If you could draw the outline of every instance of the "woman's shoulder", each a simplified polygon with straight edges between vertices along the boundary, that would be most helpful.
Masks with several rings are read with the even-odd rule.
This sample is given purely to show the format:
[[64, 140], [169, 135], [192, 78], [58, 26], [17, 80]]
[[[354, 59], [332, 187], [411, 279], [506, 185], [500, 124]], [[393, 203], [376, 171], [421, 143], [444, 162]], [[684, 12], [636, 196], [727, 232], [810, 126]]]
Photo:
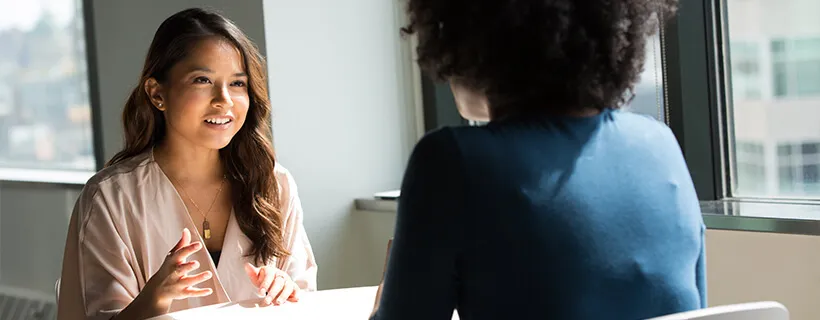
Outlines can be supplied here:
[[150, 165], [153, 161], [147, 153], [138, 155], [115, 164], [105, 167], [90, 178], [85, 185], [86, 188], [107, 188], [114, 187], [125, 181], [132, 180], [137, 181], [144, 177], [150, 169]]
[[441, 155], [441, 151], [454, 151], [458, 144], [457, 137], [473, 131], [471, 127], [443, 127], [431, 131], [427, 133], [419, 140], [414, 148], [414, 154], [418, 155], [419, 154]]
[[[77, 200], [76, 208], [82, 209], [83, 212], [94, 206], [94, 203], [101, 203], [109, 201], [112, 199], [121, 199], [135, 197], [139, 190], [143, 188], [151, 173], [151, 167], [152, 159], [147, 154], [141, 154], [113, 165], [107, 166], [92, 176], [85, 184]], [[132, 194], [129, 196], [122, 196]]]
[[150, 174], [150, 168], [151, 158], [144, 155], [139, 155], [126, 160], [104, 168], [91, 177], [85, 184], [76, 201], [73, 213], [76, 219], [83, 222], [82, 227], [95, 216], [99, 217], [106, 216], [111, 220], [118, 221], [127, 214], [129, 210], [115, 210], [111, 208], [118, 208], [127, 203], [134, 201], [145, 188], [145, 182]]
[[276, 180], [279, 190], [280, 197], [284, 199], [288, 199], [296, 195], [297, 189], [296, 183], [294, 178], [289, 170], [278, 161], [276, 161], [274, 169], [274, 176]]
[[664, 138], [669, 138], [670, 134], [673, 137], [671, 129], [664, 123], [651, 116], [632, 112], [624, 110], [613, 110], [609, 113], [614, 122], [626, 125], [625, 128], [632, 128], [644, 133], [651, 132], [656, 132], [662, 134]]

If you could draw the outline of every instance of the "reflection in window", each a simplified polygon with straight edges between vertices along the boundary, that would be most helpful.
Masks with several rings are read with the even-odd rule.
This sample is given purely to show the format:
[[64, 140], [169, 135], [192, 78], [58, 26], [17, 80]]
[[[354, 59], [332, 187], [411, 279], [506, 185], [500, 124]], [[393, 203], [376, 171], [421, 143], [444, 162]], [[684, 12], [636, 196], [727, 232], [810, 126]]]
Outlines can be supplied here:
[[92, 171], [96, 170], [92, 143], [87, 66], [81, 0], [25, 1], [0, 0], [0, 78], [0, 146], [0, 168], [12, 168]]

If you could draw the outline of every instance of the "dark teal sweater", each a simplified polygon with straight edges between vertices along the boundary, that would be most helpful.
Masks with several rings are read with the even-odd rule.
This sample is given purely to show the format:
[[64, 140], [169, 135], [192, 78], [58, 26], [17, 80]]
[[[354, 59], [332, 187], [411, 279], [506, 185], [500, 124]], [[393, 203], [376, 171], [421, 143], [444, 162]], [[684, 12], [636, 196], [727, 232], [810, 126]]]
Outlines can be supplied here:
[[695, 189], [675, 137], [666, 126], [643, 116], [608, 110], [595, 117], [496, 121], [482, 127], [447, 128], [430, 133], [418, 143], [408, 165], [401, 190], [395, 236], [389, 260], [380, 307], [373, 319], [449, 319], [455, 308], [462, 319], [641, 319], [706, 307], [704, 228]]

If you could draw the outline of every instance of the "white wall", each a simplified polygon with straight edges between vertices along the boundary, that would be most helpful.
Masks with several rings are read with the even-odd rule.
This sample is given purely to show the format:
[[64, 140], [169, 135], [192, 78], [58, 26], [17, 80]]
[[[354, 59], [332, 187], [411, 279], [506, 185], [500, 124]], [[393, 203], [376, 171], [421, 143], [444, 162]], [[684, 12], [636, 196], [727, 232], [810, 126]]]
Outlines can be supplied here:
[[60, 274], [62, 257], [69, 217], [73, 204], [79, 192], [79, 187], [70, 187], [32, 183], [0, 182], [0, 287], [9, 287], [34, 291], [51, 297], [55, 281]]
[[709, 295], [710, 305], [721, 305], [751, 301], [774, 300], [783, 303], [790, 311], [792, 320], [804, 320], [817, 319], [820, 315], [820, 305], [818, 301], [820, 295], [820, 237], [735, 231], [708, 230], [707, 235], [707, 260]]
[[398, 34], [402, 15], [399, 1], [369, 0], [332, 0], [264, 0], [264, 10], [273, 118], [274, 142], [280, 163], [289, 169], [295, 177], [305, 212], [305, 224], [319, 264], [319, 288], [331, 288], [361, 285], [368, 275], [361, 272], [360, 266], [371, 253], [361, 229], [370, 221], [351, 215], [354, 198], [371, 197], [374, 192], [398, 188], [406, 161], [417, 136], [413, 107], [409, 50]]

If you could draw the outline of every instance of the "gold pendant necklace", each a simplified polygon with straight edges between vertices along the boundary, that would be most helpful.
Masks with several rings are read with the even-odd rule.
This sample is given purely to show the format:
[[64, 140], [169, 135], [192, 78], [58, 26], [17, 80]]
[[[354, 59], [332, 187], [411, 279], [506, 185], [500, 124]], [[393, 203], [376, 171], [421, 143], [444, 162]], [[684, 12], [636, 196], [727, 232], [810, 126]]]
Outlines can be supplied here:
[[223, 188], [226, 177], [223, 175], [219, 188], [211, 204], [208, 209], [208, 210], [204, 215], [194, 200], [190, 196], [182, 185], [177, 183], [182, 191], [193, 205], [198, 212], [203, 218], [202, 227], [202, 235], [205, 240], [211, 239], [211, 233], [210, 224], [207, 219], [207, 215], [208, 216], [216, 200], [221, 192]]

